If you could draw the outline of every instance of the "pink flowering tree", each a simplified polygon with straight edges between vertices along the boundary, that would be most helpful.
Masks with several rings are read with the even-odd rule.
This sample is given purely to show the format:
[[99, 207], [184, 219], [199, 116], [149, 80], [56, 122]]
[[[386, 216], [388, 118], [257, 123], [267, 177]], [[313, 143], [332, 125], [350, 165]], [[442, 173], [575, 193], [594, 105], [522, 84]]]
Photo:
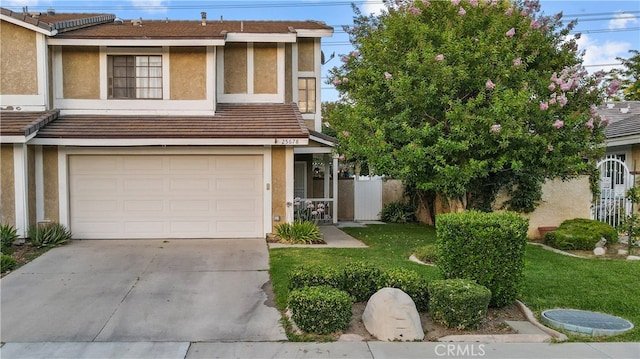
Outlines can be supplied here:
[[324, 115], [337, 131], [343, 153], [349, 158], [364, 158], [373, 172], [401, 178], [414, 191], [424, 213], [423, 220], [429, 222], [438, 211], [471, 208], [492, 210], [498, 190], [505, 189], [511, 196], [505, 207], [522, 212], [531, 212], [541, 199], [541, 185], [550, 178], [568, 179], [594, 171], [594, 161], [601, 154], [607, 120], [598, 116], [594, 109], [602, 100], [600, 77], [589, 76], [581, 65], [582, 56], [569, 32], [576, 23], [562, 24], [562, 15], [544, 16], [537, 1], [512, 2], [491, 0], [407, 1], [387, 2], [387, 10], [380, 15], [364, 15], [355, 8], [354, 24], [346, 29], [357, 54], [331, 70], [331, 79], [350, 79], [335, 85], [341, 95], [341, 111]]

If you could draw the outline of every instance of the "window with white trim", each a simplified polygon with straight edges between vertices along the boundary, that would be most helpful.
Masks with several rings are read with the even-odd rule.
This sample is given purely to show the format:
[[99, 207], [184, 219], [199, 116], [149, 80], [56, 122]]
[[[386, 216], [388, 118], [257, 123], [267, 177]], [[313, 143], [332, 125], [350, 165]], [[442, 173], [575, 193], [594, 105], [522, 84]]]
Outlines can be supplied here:
[[108, 99], [163, 99], [162, 62], [162, 55], [110, 55], [107, 57], [108, 65]]
[[313, 77], [303, 77], [298, 79], [298, 106], [302, 114], [303, 113], [316, 113], [316, 79]]

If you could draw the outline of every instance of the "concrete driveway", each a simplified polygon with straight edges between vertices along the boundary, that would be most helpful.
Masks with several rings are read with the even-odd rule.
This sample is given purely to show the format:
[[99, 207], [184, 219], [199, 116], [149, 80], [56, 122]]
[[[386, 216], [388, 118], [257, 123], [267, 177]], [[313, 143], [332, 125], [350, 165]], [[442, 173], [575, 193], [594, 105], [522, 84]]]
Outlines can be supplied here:
[[3, 342], [121, 342], [143, 341], [150, 342], [257, 341], [273, 341], [286, 340], [277, 309], [269, 304], [268, 252], [264, 239], [212, 239], [208, 240], [134, 240], [74, 241], [65, 246], [53, 249], [27, 265], [0, 280], [1, 297], [0, 338]]

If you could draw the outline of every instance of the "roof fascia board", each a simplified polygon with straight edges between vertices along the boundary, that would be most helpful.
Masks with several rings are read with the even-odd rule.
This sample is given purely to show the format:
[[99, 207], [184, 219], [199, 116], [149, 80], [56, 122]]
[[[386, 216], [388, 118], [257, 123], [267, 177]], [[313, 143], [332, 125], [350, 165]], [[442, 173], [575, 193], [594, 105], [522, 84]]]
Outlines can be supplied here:
[[134, 39], [72, 39], [52, 38], [48, 40], [48, 45], [69, 46], [222, 46], [226, 43], [224, 39], [152, 39], [154, 40], [146, 39], [142, 40]]
[[295, 29], [296, 33], [297, 33], [297, 37], [329, 37], [333, 36], [333, 30], [325, 29], [320, 30], [300, 29]]
[[3, 135], [1, 136], [0, 137], [0, 143], [4, 144], [13, 143], [26, 143], [27, 141], [25, 136], [15, 135]]
[[335, 147], [335, 144], [332, 142], [313, 135], [312, 133], [310, 136], [310, 140], [312, 140], [316, 142], [324, 144], [331, 147]]
[[43, 28], [23, 21], [9, 16], [0, 14], [0, 19], [24, 28], [49, 36], [54, 36], [59, 32], [55, 29], [50, 31]]
[[606, 142], [607, 147], [620, 146], [627, 145], [640, 144], [640, 134], [636, 134], [636, 135], [627, 136], [616, 138], [611, 139], [607, 139]]
[[226, 41], [229, 42], [271, 42], [292, 43], [296, 43], [296, 34], [292, 33], [282, 34], [284, 33], [244, 33], [228, 32], [226, 35]]
[[333, 153], [333, 149], [332, 148], [324, 147], [294, 147], [294, 154], [328, 154]]
[[[222, 145], [231, 146], [253, 146], [278, 145], [283, 140], [279, 138], [265, 138], [255, 139], [249, 138], [208, 139], [174, 138], [124, 139], [70, 139], [48, 138], [35, 138], [29, 143], [36, 145], [52, 145], [75, 146], [95, 146], [99, 147], [106, 146], [111, 146], [115, 147], [122, 146], [189, 146], [193, 145], [198, 146], [218, 146]], [[299, 138], [295, 139], [298, 145], [308, 145], [308, 138]]]

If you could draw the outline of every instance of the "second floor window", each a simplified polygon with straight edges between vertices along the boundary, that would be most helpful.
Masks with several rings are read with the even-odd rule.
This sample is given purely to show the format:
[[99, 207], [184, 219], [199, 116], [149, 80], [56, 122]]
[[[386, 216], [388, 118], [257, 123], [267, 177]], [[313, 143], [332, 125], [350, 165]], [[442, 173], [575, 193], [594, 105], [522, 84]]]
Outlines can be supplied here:
[[162, 56], [158, 55], [120, 55], [116, 56], [108, 56], [108, 72], [109, 98], [114, 99], [162, 99]]
[[316, 78], [298, 78], [298, 107], [302, 113], [316, 113]]

